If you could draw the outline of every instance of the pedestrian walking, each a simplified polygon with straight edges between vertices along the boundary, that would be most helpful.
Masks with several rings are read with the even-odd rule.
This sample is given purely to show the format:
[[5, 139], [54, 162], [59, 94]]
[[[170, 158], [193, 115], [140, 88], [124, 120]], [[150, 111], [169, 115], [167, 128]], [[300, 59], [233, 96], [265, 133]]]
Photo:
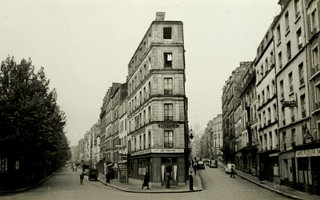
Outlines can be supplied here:
[[231, 167], [230, 178], [235, 178], [235, 174], [234, 176], [235, 173], [233, 164]]
[[105, 175], [106, 179], [106, 183], [110, 183], [110, 173], [108, 171]]
[[149, 183], [150, 177], [148, 172], [147, 171], [144, 177], [144, 180], [142, 185], [142, 189], [144, 189], [144, 187], [148, 187], [146, 188], [149, 189]]
[[169, 172], [166, 172], [166, 188], [170, 188], [170, 184], [171, 176]]
[[82, 172], [80, 175], [80, 184], [82, 185], [83, 184], [84, 174]]
[[196, 175], [197, 168], [197, 164], [196, 163], [193, 165], [194, 173]]

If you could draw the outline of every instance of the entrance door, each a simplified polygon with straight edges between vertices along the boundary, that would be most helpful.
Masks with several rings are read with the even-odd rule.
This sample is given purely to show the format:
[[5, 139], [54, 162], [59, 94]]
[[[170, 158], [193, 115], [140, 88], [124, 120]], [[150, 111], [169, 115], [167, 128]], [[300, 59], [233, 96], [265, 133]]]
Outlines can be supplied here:
[[320, 195], [320, 170], [318, 166], [320, 166], [320, 157], [312, 157], [311, 160], [312, 171], [313, 185], [313, 193], [319, 195]]
[[296, 188], [296, 169], [295, 158], [291, 158], [292, 169], [293, 183], [293, 188]]

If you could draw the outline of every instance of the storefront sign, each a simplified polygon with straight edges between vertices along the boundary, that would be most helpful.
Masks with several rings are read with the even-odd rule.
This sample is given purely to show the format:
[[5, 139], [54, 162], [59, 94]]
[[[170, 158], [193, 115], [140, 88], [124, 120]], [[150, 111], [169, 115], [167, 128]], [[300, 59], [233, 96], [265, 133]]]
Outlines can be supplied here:
[[320, 148], [315, 148], [317, 149], [312, 149], [304, 150], [296, 151], [296, 157], [311, 157], [320, 156]]
[[283, 107], [296, 107], [296, 101], [294, 100], [292, 101], [283, 101], [282, 104]]
[[157, 125], [161, 128], [178, 128], [179, 126], [179, 124], [175, 123], [164, 123]]
[[136, 152], [130, 154], [133, 156], [140, 155], [150, 153], [184, 153], [184, 149], [148, 149], [147, 150], [143, 150]]
[[184, 149], [152, 149], [151, 152], [154, 153], [183, 153], [184, 151]]

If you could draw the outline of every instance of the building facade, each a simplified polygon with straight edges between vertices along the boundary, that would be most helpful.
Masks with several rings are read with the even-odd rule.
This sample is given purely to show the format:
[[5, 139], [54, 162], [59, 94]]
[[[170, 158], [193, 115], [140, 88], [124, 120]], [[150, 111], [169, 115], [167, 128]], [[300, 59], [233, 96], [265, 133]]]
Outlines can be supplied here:
[[236, 145], [235, 136], [235, 129], [234, 112], [238, 107], [240, 103], [241, 81], [244, 75], [251, 64], [251, 62], [241, 62], [239, 67], [234, 70], [229, 78], [226, 82], [223, 88], [222, 101], [222, 109], [223, 143], [223, 152], [224, 162], [227, 163], [229, 162], [234, 163], [235, 153], [235, 143]]
[[274, 181], [279, 183], [280, 178], [279, 165], [279, 151], [280, 149], [279, 144], [278, 121], [278, 106], [277, 95], [276, 80], [275, 55], [281, 56], [281, 53], [275, 51], [273, 28], [278, 18], [277, 16], [271, 25], [257, 49], [257, 54], [255, 60], [256, 82], [256, 87], [258, 103], [257, 111], [258, 115], [258, 129], [259, 133], [258, 138], [260, 146], [259, 147], [259, 158], [260, 162], [258, 168], [258, 172], [261, 180]]
[[277, 56], [276, 69], [276, 73], [278, 96], [278, 103], [279, 107], [278, 111], [279, 121], [280, 147], [279, 159], [280, 167], [280, 181], [284, 184], [295, 187], [298, 181], [297, 170], [296, 148], [303, 144], [303, 136], [305, 129], [304, 127], [309, 125], [309, 97], [307, 73], [307, 64], [306, 35], [305, 28], [304, 1], [278, 1], [282, 8], [274, 27], [275, 53]]
[[185, 66], [183, 28], [182, 21], [164, 21], [164, 13], [157, 13], [157, 18], [151, 24], [139, 45], [128, 65], [128, 108], [127, 112], [128, 122], [128, 129], [129, 171], [129, 182], [141, 182], [147, 171], [150, 175], [150, 184], [158, 186], [165, 185], [166, 181], [166, 174], [170, 174], [173, 185], [184, 185], [186, 178], [186, 166], [185, 153], [187, 128], [187, 100], [185, 94]]

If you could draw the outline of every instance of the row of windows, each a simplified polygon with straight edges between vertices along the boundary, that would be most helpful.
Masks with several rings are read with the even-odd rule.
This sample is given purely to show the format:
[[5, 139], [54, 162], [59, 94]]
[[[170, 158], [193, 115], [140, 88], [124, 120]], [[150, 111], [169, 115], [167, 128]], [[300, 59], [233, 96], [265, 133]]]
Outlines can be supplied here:
[[[141, 67], [141, 68], [134, 77], [134, 79], [133, 77], [130, 83], [129, 81], [129, 95], [135, 91], [148, 75], [152, 67], [151, 61], [151, 57], [149, 57], [147, 63], [143, 64]], [[164, 63], [163, 67], [165, 68], [163, 69], [171, 69], [172, 67], [173, 57], [172, 52], [165, 52], [164, 54], [163, 52]]]
[[[147, 85], [140, 90], [142, 91], [137, 92], [137, 94], [129, 103], [129, 114], [130, 114], [135, 111], [135, 109], [139, 107], [142, 103], [143, 104], [146, 99], [152, 94], [151, 81], [149, 81]], [[164, 94], [167, 95], [172, 95], [173, 93], [173, 78], [165, 78], [163, 79], [164, 89]]]
[[260, 92], [262, 93], [258, 95], [258, 106], [261, 106], [271, 98], [275, 95], [276, 95], [275, 82], [273, 79], [271, 82], [271, 89], [269, 85], [267, 85], [265, 91], [264, 89]]
[[[305, 84], [304, 73], [304, 64], [302, 61], [298, 66], [299, 80], [299, 82], [298, 86], [300, 87], [304, 85]], [[293, 73], [295, 71], [292, 71], [288, 73], [288, 82], [289, 94], [287, 95], [291, 95], [292, 94], [294, 90], [294, 86]], [[284, 91], [284, 81], [283, 79], [278, 83], [280, 84], [279, 87], [280, 99], [284, 99], [285, 96]]]

